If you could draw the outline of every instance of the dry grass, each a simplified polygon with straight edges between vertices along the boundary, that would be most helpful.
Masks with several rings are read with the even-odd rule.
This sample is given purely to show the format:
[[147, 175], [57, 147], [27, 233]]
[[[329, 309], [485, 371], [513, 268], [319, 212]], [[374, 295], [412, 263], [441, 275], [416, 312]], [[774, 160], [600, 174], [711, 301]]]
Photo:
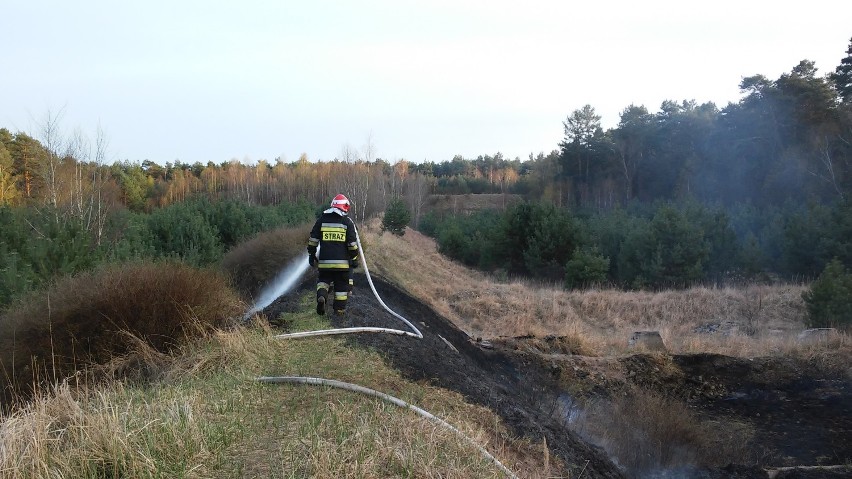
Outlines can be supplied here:
[[215, 465], [213, 452], [219, 431], [204, 421], [198, 412], [204, 407], [199, 396], [145, 398], [117, 383], [82, 395], [65, 384], [34, 400], [25, 407], [4, 418], [0, 427], [0, 475], [5, 478], [37, 478], [60, 477], [92, 478], [115, 477], [179, 477], [194, 478], [211, 477], [211, 466]]
[[141, 263], [107, 266], [95, 271], [63, 279], [44, 291], [33, 293], [0, 316], [0, 367], [3, 375], [1, 382], [8, 402], [11, 395], [22, 393], [26, 396], [35, 387], [60, 381], [67, 376], [96, 364], [103, 364], [117, 357], [141, 353], [139, 341], [160, 352], [167, 352], [183, 343], [187, 338], [200, 336], [211, 329], [224, 326], [246, 309], [230, 288], [224, 276], [216, 271], [197, 269], [180, 263], [164, 262], [160, 263]]
[[364, 254], [370, 268], [428, 304], [473, 337], [491, 338], [525, 336], [565, 336], [589, 354], [614, 355], [630, 352], [628, 340], [634, 331], [659, 330], [669, 351], [675, 353], [709, 352], [737, 356], [753, 356], [779, 354], [813, 354], [815, 349], [852, 349], [852, 343], [844, 333], [835, 341], [813, 346], [797, 341], [797, 334], [805, 328], [805, 309], [801, 294], [805, 289], [804, 285], [756, 285], [739, 288], [694, 287], [689, 289], [658, 292], [603, 290], [565, 291], [558, 285], [542, 285], [520, 280], [500, 281], [488, 275], [468, 269], [438, 253], [434, 240], [408, 228], [403, 237], [380, 233], [375, 222], [363, 227], [362, 241], [371, 245]]
[[234, 285], [247, 301], [261, 290], [270, 279], [274, 278], [281, 268], [298, 255], [306, 255], [306, 246], [312, 223], [294, 227], [288, 227], [262, 233], [253, 238], [234, 247], [225, 255], [222, 261], [222, 267], [230, 276]]
[[[314, 338], [295, 341], [275, 340], [261, 321], [253, 327], [219, 331], [182, 347], [168, 362], [158, 381], [137, 387], [117, 382], [95, 390], [75, 389], [65, 383], [0, 421], [0, 477], [16, 478], [79, 477], [272, 477], [409, 477], [496, 478], [503, 474], [462, 438], [422, 418], [380, 400], [341, 390], [308, 386], [262, 385], [253, 380], [258, 375], [294, 375], [326, 377], [357, 383], [398, 397], [440, 416], [490, 451], [522, 477], [539, 478], [565, 469], [539, 445], [513, 438], [492, 411], [465, 403], [459, 394], [403, 380], [398, 373], [383, 363], [376, 352], [348, 348], [342, 338]], [[288, 316], [288, 323], [311, 329], [323, 327], [312, 314], [302, 313]]]

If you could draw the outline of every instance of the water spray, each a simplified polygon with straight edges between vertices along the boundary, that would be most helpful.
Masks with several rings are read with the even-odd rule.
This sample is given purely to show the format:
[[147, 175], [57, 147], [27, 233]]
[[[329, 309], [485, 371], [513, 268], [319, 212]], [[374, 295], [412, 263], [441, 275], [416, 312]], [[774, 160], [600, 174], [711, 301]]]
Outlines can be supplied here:
[[252, 315], [268, 306], [277, 298], [287, 293], [295, 287], [299, 280], [309, 267], [308, 260], [304, 255], [300, 255], [283, 269], [278, 274], [260, 293], [254, 305], [243, 317], [244, 322], [248, 320]]
[[406, 324], [413, 332], [387, 328], [369, 327], [360, 327], [340, 328], [296, 333], [292, 333], [276, 335], [275, 338], [286, 339], [294, 339], [314, 336], [346, 334], [353, 333], [385, 333], [422, 339], [424, 335], [411, 322], [388, 307], [380, 297], [374, 285], [369, 271], [358, 231], [353, 222], [353, 225], [364, 271], [371, 289], [375, 297], [386, 311]]

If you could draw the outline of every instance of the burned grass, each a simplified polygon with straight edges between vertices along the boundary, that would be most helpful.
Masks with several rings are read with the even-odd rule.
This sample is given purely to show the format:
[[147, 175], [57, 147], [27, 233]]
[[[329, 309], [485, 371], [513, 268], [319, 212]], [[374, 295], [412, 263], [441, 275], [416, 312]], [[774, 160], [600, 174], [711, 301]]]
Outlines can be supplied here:
[[702, 419], [684, 402], [636, 387], [632, 387], [623, 393], [609, 398], [596, 397], [585, 404], [569, 422], [569, 427], [591, 442], [605, 449], [607, 453], [633, 475], [653, 477], [673, 471], [683, 471], [679, 476], [690, 477], [686, 472], [691, 469], [695, 475], [700, 470], [732, 464], [753, 464], [757, 458], [748, 456], [752, 448], [753, 430], [748, 424], [731, 421], [722, 422]]

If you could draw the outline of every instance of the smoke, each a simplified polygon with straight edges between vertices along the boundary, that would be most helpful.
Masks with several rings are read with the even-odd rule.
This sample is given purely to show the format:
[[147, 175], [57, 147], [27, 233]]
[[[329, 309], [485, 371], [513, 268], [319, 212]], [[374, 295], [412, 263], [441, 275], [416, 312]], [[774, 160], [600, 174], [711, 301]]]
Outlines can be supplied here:
[[259, 294], [258, 298], [253, 306], [245, 315], [243, 319], [246, 320], [255, 313], [263, 309], [273, 302], [277, 298], [289, 292], [296, 285], [309, 267], [307, 255], [298, 255], [295, 259], [280, 271], [276, 276]]

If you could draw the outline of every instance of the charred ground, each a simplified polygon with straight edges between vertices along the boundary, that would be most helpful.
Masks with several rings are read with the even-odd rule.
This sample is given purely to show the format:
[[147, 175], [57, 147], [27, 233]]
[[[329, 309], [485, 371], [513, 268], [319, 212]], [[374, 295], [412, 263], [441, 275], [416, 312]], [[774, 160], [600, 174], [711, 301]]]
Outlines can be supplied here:
[[[718, 468], [691, 468], [654, 472], [669, 477], [730, 477], [753, 478], [778, 477], [841, 477], [852, 472], [852, 392], [848, 371], [825, 366], [819, 361], [771, 358], [746, 359], [706, 354], [686, 355], [638, 354], [615, 358], [593, 358], [569, 354], [559, 338], [511, 338], [487, 344], [471, 338], [425, 304], [374, 275], [374, 283], [385, 304], [417, 325], [425, 337], [421, 340], [383, 334], [360, 334], [347, 337], [352, 344], [376, 349], [410, 380], [425, 381], [463, 394], [469, 401], [486, 406], [498, 413], [516, 434], [539, 442], [545, 439], [551, 451], [569, 465], [563, 476], [608, 478], [648, 475], [648, 471], [626, 471], [614, 463], [603, 449], [590, 444], [571, 430], [565, 408], [565, 397], [577, 400], [614, 397], [636, 387], [686, 402], [699, 416], [716, 420], [724, 428], [726, 423], [748, 424], [754, 431], [748, 463]], [[376, 326], [405, 330], [405, 325], [385, 311], [372, 294], [363, 275], [356, 275], [356, 288], [344, 318], [329, 317], [335, 326]], [[269, 319], [301, 307], [299, 297], [313, 289], [313, 278], [306, 277], [298, 290], [278, 300], [264, 311]], [[845, 465], [842, 469], [777, 469], [790, 466], [816, 466]]]

